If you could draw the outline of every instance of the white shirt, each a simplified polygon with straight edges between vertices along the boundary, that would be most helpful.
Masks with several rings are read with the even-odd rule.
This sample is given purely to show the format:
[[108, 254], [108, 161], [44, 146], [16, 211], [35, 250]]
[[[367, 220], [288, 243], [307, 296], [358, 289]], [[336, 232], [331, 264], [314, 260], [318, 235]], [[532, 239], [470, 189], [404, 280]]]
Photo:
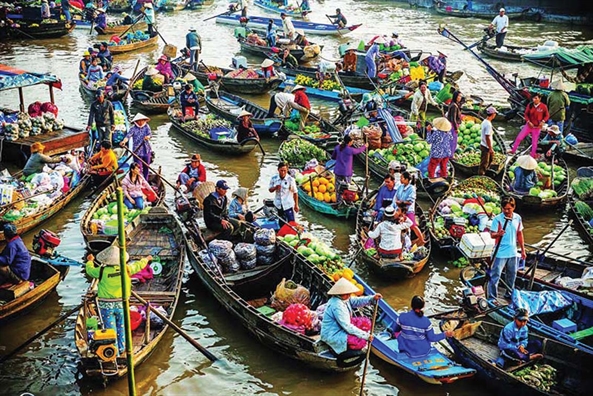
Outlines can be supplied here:
[[492, 24], [495, 28], [496, 29], [496, 33], [502, 33], [507, 31], [509, 24], [509, 20], [507, 15], [506, 14], [502, 16], [498, 15], [493, 19]]
[[270, 189], [279, 185], [282, 186], [280, 190], [275, 192], [274, 204], [277, 208], [281, 209], [286, 210], [294, 208], [295, 203], [294, 198], [294, 194], [298, 192], [296, 183], [294, 179], [288, 173], [283, 180], [279, 175], [275, 175], [271, 178], [269, 186]]
[[284, 34], [289, 38], [290, 38], [294, 37], [295, 33], [295, 29], [291, 20], [291, 18], [287, 17], [285, 17], [282, 21]]
[[295, 95], [290, 93], [284, 92], [280, 92], [276, 94], [275, 94], [274, 98], [277, 105], [282, 111], [286, 110], [287, 106], [290, 102], [294, 102], [295, 98]]
[[418, 89], [413, 96], [413, 100], [411, 106], [411, 113], [414, 115], [418, 115], [420, 111], [425, 109], [420, 109], [424, 98], [426, 98], [428, 107], [428, 104], [432, 104], [435, 106], [439, 106], [434, 100], [431, 94], [429, 89], [427, 88], [424, 95], [422, 93], [420, 89]]
[[486, 119], [482, 121], [481, 126], [481, 146], [483, 146], [487, 148], [489, 148], [489, 146], [487, 142], [487, 139], [492, 139], [492, 134], [493, 130], [491, 122]]
[[368, 233], [369, 237], [374, 239], [381, 236], [381, 240], [379, 246], [382, 249], [387, 251], [391, 250], [402, 249], [402, 244], [401, 231], [410, 228], [413, 224], [411, 220], [407, 216], [404, 223], [397, 224], [391, 221], [383, 221], [373, 230]]

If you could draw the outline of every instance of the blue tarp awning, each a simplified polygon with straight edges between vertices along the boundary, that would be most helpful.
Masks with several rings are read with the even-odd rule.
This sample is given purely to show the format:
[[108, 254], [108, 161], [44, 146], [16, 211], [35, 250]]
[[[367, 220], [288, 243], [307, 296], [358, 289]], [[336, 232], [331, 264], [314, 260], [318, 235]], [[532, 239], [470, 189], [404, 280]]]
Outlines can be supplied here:
[[0, 64], [0, 91], [37, 85], [40, 84], [46, 84], [59, 89], [62, 87], [61, 81], [57, 76], [50, 74], [42, 74], [20, 70], [4, 64]]

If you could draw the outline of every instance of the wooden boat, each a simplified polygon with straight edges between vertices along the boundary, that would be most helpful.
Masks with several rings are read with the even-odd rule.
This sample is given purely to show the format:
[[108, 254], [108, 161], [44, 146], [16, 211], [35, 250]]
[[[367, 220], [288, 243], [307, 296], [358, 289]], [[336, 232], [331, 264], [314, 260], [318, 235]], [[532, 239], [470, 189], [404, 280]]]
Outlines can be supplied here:
[[[341, 80], [345, 86], [369, 90], [374, 91], [380, 83], [377, 78], [371, 78], [364, 74], [349, 74], [340, 71], [338, 74]], [[295, 77], [298, 75], [302, 75], [316, 79], [317, 68], [313, 67], [300, 66], [296, 68], [289, 68], [280, 66], [276, 69], [288, 76]]]
[[[563, 172], [566, 176], [561, 182], [553, 181], [554, 185], [553, 188], [556, 192], [557, 196], [545, 199], [527, 194], [521, 194], [517, 192], [512, 188], [513, 182], [510, 177], [509, 172], [513, 172], [511, 168], [515, 165], [517, 158], [521, 155], [517, 153], [507, 162], [502, 180], [502, 186], [506, 194], [512, 196], [519, 205], [524, 208], [536, 209], [541, 208], [554, 208], [563, 204], [567, 201], [570, 182], [569, 178], [570, 178], [568, 166], [563, 159], [557, 159], [558, 163], [555, 168], [557, 172]], [[549, 160], [544, 161], [551, 166]]]
[[429, 259], [431, 250], [431, 243], [427, 218], [419, 204], [416, 203], [415, 208], [416, 221], [420, 230], [424, 237], [425, 242], [424, 246], [427, 251], [422, 258], [402, 261], [399, 260], [380, 258], [379, 254], [369, 255], [364, 247], [368, 238], [366, 228], [370, 228], [375, 221], [369, 211], [374, 208], [375, 200], [378, 190], [375, 190], [362, 200], [356, 216], [356, 231], [358, 243], [358, 248], [362, 249], [360, 257], [362, 262], [368, 265], [370, 269], [383, 278], [398, 280], [413, 277], [422, 270]]
[[187, 0], [168, 0], [164, 2], [163, 2], [159, 10], [162, 11], [167, 12], [171, 12], [180, 11], [186, 9], [188, 5], [189, 1]]
[[[465, 18], [475, 18], [486, 19], [491, 20], [498, 15], [498, 11], [474, 11], [459, 9], [454, 9], [450, 6], [444, 7], [439, 7], [435, 7], [436, 12], [442, 15], [458, 17]], [[521, 12], [506, 12], [505, 15], [511, 20], [515, 20], [523, 18], [525, 14], [529, 12], [529, 9], [526, 9]]]
[[[80, 229], [88, 249], [93, 252], [98, 252], [103, 250], [110, 246], [117, 237], [117, 233], [113, 234], [100, 233], [94, 232], [91, 226], [94, 214], [100, 209], [107, 206], [111, 202], [115, 202], [114, 198], [116, 193], [116, 189], [120, 186], [121, 181], [125, 175], [121, 175], [121, 178], [117, 178], [102, 191], [93, 201], [82, 217], [80, 223]], [[157, 200], [151, 204], [151, 207], [160, 206], [164, 201], [166, 193], [166, 189], [160, 175], [149, 172], [149, 182], [157, 194]], [[132, 221], [126, 225], [126, 232], [130, 232], [135, 223]]]
[[[457, 339], [453, 337], [447, 340], [455, 352], [456, 357], [466, 366], [475, 369], [479, 378], [490, 386], [495, 387], [499, 394], [534, 396], [553, 395], [587, 395], [593, 384], [593, 371], [589, 363], [591, 358], [589, 354], [577, 350], [551, 339], [542, 337], [530, 332], [529, 339], [539, 341], [542, 345], [543, 359], [521, 364], [510, 362], [508, 367], [500, 368], [494, 363], [500, 354], [497, 344], [503, 326], [486, 322], [476, 322], [475, 332], [466, 338]], [[516, 375], [520, 371], [527, 367], [540, 366], [544, 364], [553, 367], [557, 372], [555, 385], [548, 390], [532, 385]]]
[[22, 39], [46, 39], [63, 37], [73, 31], [76, 25], [64, 21], [60, 21], [55, 23], [37, 23], [40, 21], [28, 21], [20, 20], [19, 23], [20, 27], [16, 28], [8, 27], [7, 33], [10, 37]]
[[145, 21], [140, 21], [133, 25], [127, 25], [122, 23], [122, 20], [121, 20], [114, 23], [110, 24], [104, 29], [105, 35], [119, 35], [127, 31], [147, 31], [147, 25]]
[[[566, 289], [560, 290], [554, 285], [542, 283], [534, 279], [531, 289], [529, 289], [530, 279], [522, 277], [517, 277], [512, 295], [512, 304], [508, 304], [502, 299], [487, 299], [489, 317], [496, 322], [505, 325], [514, 319], [515, 307], [519, 306], [529, 308], [531, 319], [527, 325], [530, 331], [545, 337], [568, 345], [572, 348], [586, 352], [590, 357], [593, 352], [593, 297], [575, 293]], [[462, 272], [461, 280], [468, 287], [481, 286], [487, 290], [486, 270], [473, 272], [473, 278]], [[567, 329], [565, 333], [554, 326], [556, 322], [565, 319], [574, 325], [576, 329]], [[506, 293], [501, 281], [497, 295], [502, 296]], [[561, 304], [556, 302], [560, 297], [564, 299], [565, 306], [561, 308]], [[557, 300], [545, 296], [552, 293]], [[539, 305], [537, 309], [532, 307], [536, 301]]]
[[[337, 25], [329, 24], [322, 24], [313, 22], [297, 21], [292, 21], [295, 29], [303, 30], [306, 34], [329, 35], [344, 35], [353, 31], [362, 25], [362, 24], [351, 25], [340, 29]], [[282, 19], [271, 18], [260, 16], [253, 16], [249, 15], [249, 27], [267, 28], [269, 19], [272, 19], [278, 28], [282, 28]], [[237, 14], [233, 14], [231, 15], [221, 15], [216, 18], [217, 23], [233, 25], [240, 25], [240, 20], [241, 16]]]
[[69, 266], [62, 266], [58, 269], [39, 257], [32, 255], [31, 269], [29, 281], [24, 281], [9, 288], [0, 288], [0, 323], [27, 312], [39, 304], [56, 288], [60, 281], [64, 279], [68, 271]]
[[339, 372], [356, 369], [364, 359], [363, 355], [342, 360], [337, 358], [326, 344], [319, 341], [319, 335], [304, 335], [284, 327], [272, 320], [270, 316], [276, 311], [269, 306], [268, 299], [282, 279], [289, 279], [307, 288], [311, 297], [311, 309], [315, 309], [321, 304], [327, 302], [327, 292], [334, 283], [318, 268], [310, 263], [301, 255], [294, 254], [293, 248], [278, 242], [276, 253], [277, 261], [270, 265], [256, 267], [252, 270], [243, 270], [235, 273], [225, 274], [205, 262], [200, 251], [205, 248], [201, 242], [198, 227], [189, 225], [186, 237], [189, 260], [198, 278], [219, 303], [259, 341], [276, 352], [321, 370]]
[[[249, 153], [260, 144], [254, 137], [246, 139], [239, 143], [234, 139], [215, 140], [205, 134], [199, 134], [188, 129], [180, 119], [180, 110], [170, 107], [168, 111], [168, 116], [174, 127], [200, 145], [210, 150], [231, 155], [243, 155]], [[234, 135], [237, 131], [233, 128], [227, 128], [227, 135]]]
[[533, 47], [526, 47], [510, 45], [505, 45], [501, 48], [497, 48], [496, 45], [493, 45], [485, 43], [481, 43], [477, 48], [484, 54], [492, 58], [509, 61], [522, 62], [522, 56], [525, 54], [538, 51], [538, 49]]
[[[590, 224], [591, 219], [585, 218], [581, 212], [576, 208], [580, 205], [585, 204], [590, 206], [593, 205], [593, 200], [587, 196], [579, 197], [572, 186], [569, 193], [569, 206], [570, 212], [576, 221], [575, 225], [582, 238], [591, 246], [593, 246], [593, 235], [591, 230], [592, 228]], [[572, 184], [579, 183], [583, 180], [593, 180], [593, 179], [578, 177], [573, 180]]]
[[188, 70], [191, 73], [203, 84], [208, 87], [209, 83], [208, 77], [210, 73], [216, 73], [219, 77], [217, 81], [221, 89], [228, 92], [236, 94], [264, 94], [277, 88], [282, 81], [280, 78], [267, 79], [262, 77], [256, 78], [242, 78], [226, 77], [226, 74], [234, 70], [230, 68], [222, 68], [215, 66], [207, 66], [201, 63], [198, 67], [198, 71]]
[[[80, 178], [77, 185], [69, 190], [67, 193], [62, 195], [55, 200], [53, 202], [51, 206], [47, 206], [32, 215], [23, 217], [20, 219], [13, 222], [16, 226], [18, 235], [22, 235], [31, 229], [36, 227], [53, 216], [63, 208], [71, 201], [79, 195], [87, 186], [91, 179], [91, 175], [84, 173]], [[5, 240], [4, 232], [0, 230], [0, 242]], [[12, 176], [16, 179], [20, 177], [20, 172]]]
[[[268, 54], [273, 53], [272, 47], [266, 46], [261, 46], [249, 41], [242, 37], [238, 38], [242, 52], [266, 58], [268, 57]], [[318, 45], [319, 51], [315, 56], [311, 57], [307, 56], [303, 47], [298, 46], [295, 48], [291, 48], [295, 45], [286, 48], [290, 48], [290, 54], [294, 56], [299, 62], [308, 62], [315, 61], [319, 57], [324, 46], [322, 45]], [[282, 51], [286, 46], [277, 43], [278, 48]], [[310, 44], [312, 46], [317, 45], [311, 41]]]
[[[342, 93], [337, 90], [326, 90], [307, 86], [306, 89], [307, 96], [311, 98], [317, 98], [333, 102], [342, 102]], [[372, 91], [353, 87], [346, 87], [350, 95], [354, 101], [361, 101], [363, 93], [369, 93]], [[290, 92], [296, 84], [294, 78], [290, 77], [285, 80], [279, 85], [277, 89], [282, 91], [286, 91]]]
[[435, 246], [444, 251], [452, 251], [456, 250], [460, 242], [460, 238], [453, 237], [449, 232], [446, 218], [451, 217], [450, 214], [442, 214], [438, 209], [441, 203], [447, 199], [454, 199], [461, 203], [466, 199], [470, 199], [475, 194], [483, 199], [486, 203], [493, 202], [499, 208], [501, 199], [504, 195], [504, 192], [498, 183], [486, 176], [473, 176], [463, 180], [451, 188], [449, 192], [439, 198], [429, 212], [429, 220], [430, 224], [429, 228], [430, 234]]
[[108, 47], [112, 55], [117, 55], [123, 53], [134, 51], [146, 48], [157, 44], [159, 39], [158, 35], [155, 36], [143, 41], [133, 42], [128, 44], [113, 46]]
[[[79, 76], [80, 89], [83, 93], [83, 94], [89, 98], [95, 98], [98, 88], [94, 87], [90, 87], [83, 78]], [[125, 94], [126, 90], [122, 89], [118, 89], [116, 92], [112, 92], [109, 96], [109, 101], [120, 101]], [[105, 89], [104, 85], [101, 89]]]
[[[492, 136], [493, 138], [493, 144], [495, 152], [495, 158], [487, 173], [491, 177], [496, 178], [501, 175], [506, 163], [508, 147], [500, 134], [495, 131]], [[472, 165], [460, 162], [460, 152], [456, 152], [450, 162], [451, 162], [457, 171], [465, 175], [474, 175], [478, 174], [480, 159], [480, 152], [479, 147], [475, 148], [476, 144], [472, 147], [461, 148], [470, 153], [470, 155], [474, 155], [475, 160]], [[464, 121], [469, 118], [478, 123], [482, 121], [477, 117], [465, 116]], [[503, 161], [501, 154], [505, 156]], [[496, 155], [497, 152], [500, 155]]]
[[[160, 306], [166, 311], [166, 317], [173, 319], [182, 287], [186, 250], [183, 241], [183, 230], [173, 214], [163, 207], [151, 208], [149, 213], [141, 215], [134, 220], [135, 225], [128, 235], [127, 250], [131, 260], [140, 259], [149, 255], [158, 256], [163, 271], [144, 283], [133, 283], [131, 289], [151, 305], [145, 307], [147, 312]], [[97, 353], [97, 347], [93, 341], [93, 334], [87, 328], [92, 317], [100, 317], [96, 298], [85, 296], [84, 305], [77, 316], [75, 328], [75, 343], [81, 358], [82, 371], [86, 376], [100, 379], [105, 381], [118, 379], [127, 373], [127, 359], [119, 356], [114, 359], [101, 359]], [[141, 324], [132, 332], [134, 360], [135, 367], [143, 363], [155, 349], [169, 327], [165, 322], [162, 327], [150, 326], [150, 320]], [[117, 351], [116, 343], [110, 342], [100, 346]], [[140, 308], [144, 306], [132, 296], [129, 304]], [[96, 291], [97, 281], [95, 279], [88, 290], [91, 295]]]
[[[164, 84], [161, 92], [154, 92], [134, 88], [138, 81], [142, 81], [148, 68], [148, 66], [141, 70], [130, 80], [129, 84], [132, 88], [130, 91], [133, 105], [143, 112], [156, 113], [166, 113], [166, 112], [171, 104], [170, 102], [175, 96], [174, 90], [171, 86]], [[176, 78], [182, 76], [182, 70], [178, 65], [172, 62], [171, 67], [173, 73]]]
[[[419, 358], [412, 358], [408, 354], [399, 351], [397, 338], [393, 337], [393, 333], [386, 329], [393, 329], [397, 321], [399, 315], [384, 299], [380, 299], [378, 303], [376, 330], [371, 346], [371, 352], [384, 361], [430, 384], [438, 385], [451, 383], [458, 380], [475, 376], [476, 370], [463, 367], [456, 363], [433, 347], [428, 354]], [[364, 287], [364, 296], [372, 296], [376, 292], [356, 273], [353, 278]]]
[[593, 165], [593, 143], [586, 143], [580, 142], [575, 145], [571, 146], [569, 145], [563, 155], [564, 159], [570, 162], [575, 162], [581, 165]]
[[214, 4], [214, 0], [192, 0], [187, 6], [186, 8], [192, 10], [199, 9], [210, 6]]
[[229, 121], [235, 125], [238, 124], [238, 116], [243, 109], [253, 114], [251, 120], [255, 129], [261, 137], [270, 137], [274, 134], [280, 131], [283, 125], [283, 121], [277, 117], [267, 118], [268, 110], [244, 98], [225, 92], [217, 91], [215, 98], [211, 94], [205, 97], [206, 104], [211, 113], [213, 113]]
[[284, 1], [283, 7], [280, 7], [278, 2], [276, 2], [269, 0], [254, 0], [253, 4], [269, 12], [278, 14], [283, 13], [292, 18], [297, 18], [301, 19], [305, 17], [312, 10], [305, 10], [303, 11], [300, 7], [292, 9], [285, 8], [289, 5], [288, 1]]
[[297, 136], [314, 144], [317, 146], [322, 148], [327, 151], [332, 152], [333, 149], [338, 143], [341, 138], [342, 133], [339, 129], [322, 116], [316, 114], [310, 113], [305, 126], [309, 126], [316, 125], [320, 130], [320, 134], [316, 135], [313, 135], [304, 131], [294, 130], [290, 130], [284, 123], [284, 132], [287, 138]]

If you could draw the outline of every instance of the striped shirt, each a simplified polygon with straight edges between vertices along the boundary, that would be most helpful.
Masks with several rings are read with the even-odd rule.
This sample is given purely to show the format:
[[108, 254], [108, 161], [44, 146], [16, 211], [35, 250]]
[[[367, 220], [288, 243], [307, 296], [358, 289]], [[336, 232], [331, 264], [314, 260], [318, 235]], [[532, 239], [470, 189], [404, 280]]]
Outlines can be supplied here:
[[406, 352], [409, 356], [414, 357], [424, 356], [430, 352], [431, 346], [431, 342], [437, 342], [445, 338], [444, 333], [435, 334], [430, 320], [424, 316], [420, 317], [413, 311], [409, 311], [400, 315], [397, 320], [394, 332], [401, 332], [397, 338], [400, 352]]

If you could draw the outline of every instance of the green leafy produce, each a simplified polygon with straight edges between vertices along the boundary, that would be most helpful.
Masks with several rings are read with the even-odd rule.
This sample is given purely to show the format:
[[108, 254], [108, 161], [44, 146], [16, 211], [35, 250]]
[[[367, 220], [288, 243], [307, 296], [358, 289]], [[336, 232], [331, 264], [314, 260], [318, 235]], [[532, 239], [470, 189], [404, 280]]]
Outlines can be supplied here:
[[576, 178], [571, 185], [573, 190], [579, 199], [587, 199], [593, 197], [593, 179], [589, 178]]
[[285, 141], [282, 145], [280, 149], [279, 155], [281, 159], [289, 163], [292, 167], [301, 168], [309, 161], [314, 158], [320, 163], [324, 162], [329, 158], [326, 152], [312, 143], [302, 139], [294, 139], [289, 141]]
[[578, 214], [584, 218], [587, 222], [593, 218], [593, 211], [588, 204], [582, 201], [576, 201], [575, 204], [575, 208]]

